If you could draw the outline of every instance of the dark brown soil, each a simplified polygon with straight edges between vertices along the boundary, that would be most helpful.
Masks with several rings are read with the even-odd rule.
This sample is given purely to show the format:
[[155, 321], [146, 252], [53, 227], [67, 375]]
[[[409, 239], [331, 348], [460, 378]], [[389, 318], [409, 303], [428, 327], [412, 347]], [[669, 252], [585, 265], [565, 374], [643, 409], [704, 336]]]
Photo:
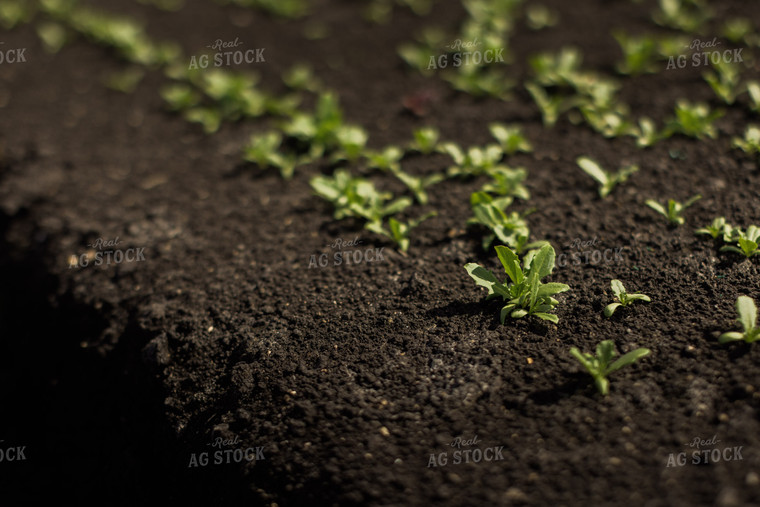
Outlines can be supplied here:
[[[490, 142], [487, 126], [491, 121], [520, 122], [536, 150], [509, 160], [528, 169], [531, 200], [516, 207], [538, 209], [528, 218], [534, 238], [549, 239], [559, 254], [572, 254], [571, 242], [595, 239], [599, 250], [620, 248], [621, 260], [558, 267], [551, 279], [571, 285], [557, 309], [559, 326], [531, 319], [498, 324], [498, 309], [468, 277], [462, 265], [475, 261], [496, 270], [497, 257], [480, 249], [480, 231], [466, 228], [469, 195], [484, 182], [449, 180], [430, 189], [431, 204], [440, 214], [414, 231], [408, 256], [350, 221], [335, 222], [327, 205], [312, 195], [307, 181], [322, 168], [300, 170], [291, 182], [240, 161], [241, 145], [268, 122], [226, 125], [213, 137], [165, 111], [157, 91], [164, 78], [151, 73], [133, 94], [119, 94], [100, 85], [101, 76], [122, 66], [116, 55], [79, 39], [54, 56], [45, 53], [31, 25], [1, 34], [7, 46], [28, 48], [26, 64], [0, 66], [0, 97], [9, 97], [0, 115], [1, 346], [0, 353], [0, 446], [26, 446], [26, 461], [0, 464], [0, 492], [4, 505], [35, 504], [52, 494], [98, 505], [141, 505], [159, 501], [195, 505], [760, 505], [760, 386], [758, 345], [719, 346], [716, 336], [735, 326], [733, 302], [741, 293], [760, 301], [759, 263], [724, 254], [692, 231], [721, 215], [733, 224], [760, 224], [760, 173], [755, 162], [730, 146], [730, 138], [758, 119], [745, 112], [746, 96], [719, 121], [720, 139], [700, 141], [678, 136], [647, 150], [637, 149], [632, 138], [609, 140], [564, 118], [548, 130], [526, 91], [519, 87], [514, 101], [477, 100], [451, 91], [443, 81], [418, 76], [404, 67], [395, 49], [425, 25], [456, 29], [465, 13], [458, 2], [440, 2], [426, 19], [396, 7], [391, 25], [371, 25], [361, 19], [361, 2], [319, 1], [306, 21], [284, 22], [197, 0], [178, 13], [163, 13], [133, 2], [98, 2], [99, 7], [143, 18], [153, 37], [179, 41], [188, 55], [219, 38], [266, 48], [267, 62], [258, 67], [265, 86], [277, 90], [279, 74], [297, 61], [309, 62], [328, 87], [337, 90], [348, 120], [368, 129], [373, 148], [408, 141], [413, 128], [430, 124], [463, 146]], [[610, 73], [620, 54], [610, 30], [658, 31], [648, 17], [653, 3], [546, 0], [562, 17], [559, 26], [535, 33], [519, 23], [512, 41], [517, 78], [527, 78], [526, 57], [572, 44], [584, 51], [584, 66]], [[664, 121], [679, 97], [719, 104], [696, 68], [622, 80], [621, 97], [635, 113]], [[647, 346], [653, 354], [611, 376], [611, 394], [603, 399], [569, 353], [571, 345], [589, 351], [602, 339], [614, 339], [619, 352]], [[85, 253], [93, 240], [117, 238], [123, 248], [144, 248], [145, 261], [69, 269], [69, 256]], [[636, 162], [642, 169], [605, 201], [573, 160], [588, 154], [609, 169]], [[716, 448], [741, 447], [742, 460], [668, 468], [670, 453], [693, 452], [684, 443], [715, 436]], [[333, 242], [359, 237], [359, 248], [383, 248], [383, 261], [310, 269], [311, 255], [334, 254]], [[239, 442], [221, 449], [263, 447], [264, 461], [189, 467], [193, 455], [220, 449], [209, 446], [218, 437]], [[646, 198], [684, 200], [697, 192], [705, 196], [686, 212], [687, 225], [674, 229], [642, 203]], [[603, 319], [602, 308], [613, 299], [608, 283], [615, 277], [653, 299]], [[465, 449], [502, 447], [503, 460], [454, 464], [454, 439], [478, 441]], [[428, 116], [420, 120], [403, 111], [403, 96], [422, 90], [438, 93]], [[755, 2], [728, 1], [716, 7], [719, 21], [740, 14], [760, 23], [760, 10]], [[445, 156], [417, 157], [404, 167], [419, 174], [446, 168]], [[330, 27], [328, 39], [307, 41], [302, 30], [315, 20]], [[449, 453], [447, 466], [430, 466], [431, 454]]]

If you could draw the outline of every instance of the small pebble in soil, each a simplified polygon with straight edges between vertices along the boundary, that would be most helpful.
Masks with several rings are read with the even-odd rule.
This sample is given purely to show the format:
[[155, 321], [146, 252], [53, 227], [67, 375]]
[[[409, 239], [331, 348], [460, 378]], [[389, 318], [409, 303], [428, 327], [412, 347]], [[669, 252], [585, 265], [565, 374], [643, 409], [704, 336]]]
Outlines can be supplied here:
[[748, 486], [756, 486], [760, 485], [760, 477], [757, 473], [753, 472], [749, 472], [745, 477], [745, 481]]
[[384, 426], [382, 427], [379, 430], [382, 436], [388, 437], [390, 434], [389, 430]]
[[617, 466], [621, 464], [622, 462], [619, 458], [615, 457], [611, 457], [608, 462], [612, 465]]
[[726, 422], [729, 420], [729, 416], [727, 414], [723, 413], [722, 412], [719, 416], [719, 420], [722, 422]]

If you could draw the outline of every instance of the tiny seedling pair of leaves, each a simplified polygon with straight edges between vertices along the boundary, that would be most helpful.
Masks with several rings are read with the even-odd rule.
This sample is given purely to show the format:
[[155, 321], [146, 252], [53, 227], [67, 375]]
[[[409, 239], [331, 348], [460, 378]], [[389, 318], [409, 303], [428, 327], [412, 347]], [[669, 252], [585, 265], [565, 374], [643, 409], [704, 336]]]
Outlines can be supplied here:
[[353, 177], [348, 171], [340, 169], [335, 171], [332, 177], [322, 176], [314, 176], [309, 183], [317, 195], [332, 203], [335, 209], [334, 218], [340, 219], [352, 216], [365, 219], [369, 223], [382, 222], [384, 217], [398, 213], [412, 204], [411, 199], [407, 197], [402, 197], [391, 201], [393, 195], [389, 192], [379, 192], [371, 182], [363, 178]]
[[738, 246], [730, 245], [726, 245], [721, 247], [720, 251], [728, 251], [744, 255], [747, 259], [760, 254], [760, 249], [757, 248], [760, 243], [760, 228], [754, 225], [750, 225], [745, 233], [740, 227], [733, 227], [727, 237], [724, 235], [725, 242], [734, 242]]
[[711, 224], [703, 228], [696, 229], [694, 234], [702, 234], [711, 236], [714, 239], [722, 238], [724, 242], [729, 242], [732, 230], [732, 226], [726, 222], [725, 217], [716, 217]]
[[468, 177], [477, 176], [488, 173], [491, 169], [495, 168], [500, 161], [503, 155], [502, 148], [495, 144], [491, 144], [484, 147], [472, 146], [466, 152], [459, 146], [452, 142], [447, 142], [440, 145], [439, 151], [447, 154], [454, 160], [454, 165], [448, 168], [447, 175], [450, 177]]
[[530, 191], [523, 185], [523, 181], [527, 178], [527, 172], [523, 167], [513, 169], [505, 166], [498, 166], [489, 172], [492, 182], [484, 184], [481, 191], [503, 196], [511, 196], [526, 200], [530, 199]]
[[667, 134], [679, 133], [702, 140], [706, 138], [716, 139], [718, 135], [718, 131], [714, 124], [715, 120], [723, 116], [724, 111], [720, 110], [712, 111], [706, 103], [700, 103], [692, 104], [687, 101], [682, 99], [677, 102], [675, 110], [676, 115], [675, 118], [671, 119], [666, 128]]
[[575, 347], [571, 348], [570, 352], [584, 367], [592, 377], [598, 390], [601, 394], [606, 396], [609, 392], [609, 382], [606, 377], [624, 366], [628, 365], [649, 354], [651, 351], [645, 348], [640, 348], [630, 352], [611, 362], [616, 354], [613, 340], [606, 340], [599, 343], [596, 348], [596, 355], [582, 352]]
[[437, 211], [432, 211], [416, 219], [413, 219], [406, 222], [402, 222], [392, 217], [388, 221], [388, 229], [384, 228], [381, 222], [369, 222], [365, 227], [372, 232], [391, 238], [398, 246], [402, 252], [406, 252], [410, 245], [410, 239], [409, 234], [411, 230], [417, 227], [424, 221], [437, 215]]
[[657, 43], [655, 39], [649, 36], [643, 36], [639, 37], [629, 35], [621, 31], [616, 31], [613, 35], [620, 46], [623, 53], [624, 58], [623, 62], [616, 65], [616, 70], [620, 73], [626, 75], [638, 75], [646, 73], [652, 73], [657, 71], [656, 61], [657, 55]]
[[301, 163], [306, 162], [308, 157], [298, 157], [293, 154], [284, 154], [279, 151], [282, 141], [282, 134], [276, 131], [271, 131], [261, 135], [253, 136], [250, 142], [245, 146], [243, 156], [244, 160], [255, 163], [261, 168], [274, 167], [278, 169], [283, 179], [288, 180], [292, 178], [296, 166]]
[[414, 142], [410, 146], [411, 149], [418, 151], [423, 154], [429, 154], [436, 150], [440, 136], [440, 134], [438, 130], [432, 127], [424, 127], [413, 131]]
[[394, 172], [395, 176], [410, 189], [419, 203], [423, 205], [429, 203], [429, 197], [425, 189], [444, 180], [446, 175], [439, 173], [434, 173], [430, 175], [422, 177], [413, 176], [400, 169]]
[[760, 327], [757, 326], [757, 308], [753, 300], [745, 295], [738, 297], [735, 305], [738, 315], [737, 322], [743, 327], [743, 332], [728, 332], [721, 334], [718, 341], [723, 344], [735, 341], [744, 341], [747, 343], [751, 343], [760, 339]]
[[619, 307], [624, 306], [628, 306], [635, 301], [641, 301], [650, 302], [651, 300], [649, 296], [639, 293], [627, 293], [621, 281], [614, 278], [611, 282], [611, 288], [615, 296], [619, 302], [615, 302], [608, 305], [604, 308], [604, 313], [605, 317], [610, 318]]
[[670, 198], [667, 203], [667, 208], [661, 204], [651, 199], [645, 201], [646, 205], [666, 217], [671, 225], [681, 225], [685, 223], [685, 219], [681, 215], [684, 210], [694, 204], [697, 200], [701, 199], [701, 195], [697, 194], [689, 199], [683, 204]]
[[524, 136], [519, 126], [511, 125], [507, 125], [499, 123], [490, 123], [489, 129], [494, 138], [498, 141], [504, 153], [508, 155], [512, 155], [518, 152], [531, 152], [533, 149], [531, 144]]
[[624, 182], [633, 174], [639, 170], [638, 166], [632, 165], [621, 168], [617, 173], [611, 173], [606, 171], [595, 161], [588, 157], [580, 157], [575, 160], [579, 167], [596, 181], [599, 185], [599, 197], [604, 198], [610, 194], [617, 184]]
[[557, 94], [550, 95], [543, 87], [536, 83], [532, 82], [526, 82], [525, 87], [533, 98], [542, 115], [543, 124], [548, 127], [554, 127], [561, 114], [568, 111], [582, 102], [578, 97], [574, 96], [569, 97]]
[[555, 250], [547, 243], [539, 250], [532, 250], [523, 257], [522, 268], [518, 256], [510, 248], [499, 245], [495, 247], [499, 259], [508, 278], [503, 284], [492, 272], [475, 263], [468, 263], [464, 268], [478, 285], [485, 287], [488, 291], [487, 299], [499, 297], [508, 302], [500, 311], [500, 321], [502, 325], [508, 315], [516, 319], [531, 315], [556, 323], [558, 319], [556, 315], [548, 313], [559, 303], [553, 295], [569, 290], [569, 286], [561, 283], [542, 283], [540, 280], [551, 274], [555, 263]]
[[733, 147], [741, 150], [750, 155], [760, 155], [760, 128], [756, 125], [750, 125], [745, 129], [744, 138], [736, 137], [732, 138], [732, 145]]
[[508, 214], [503, 210], [513, 202], [512, 196], [495, 198], [484, 192], [476, 192], [471, 195], [471, 208], [474, 216], [468, 220], [468, 224], [480, 224], [489, 229], [492, 233], [483, 237], [482, 246], [485, 251], [498, 238], [501, 242], [513, 248], [520, 254], [527, 249], [538, 248], [546, 243], [541, 241], [528, 244], [530, 233], [527, 222], [524, 217], [531, 212], [529, 211], [523, 214], [513, 211]]

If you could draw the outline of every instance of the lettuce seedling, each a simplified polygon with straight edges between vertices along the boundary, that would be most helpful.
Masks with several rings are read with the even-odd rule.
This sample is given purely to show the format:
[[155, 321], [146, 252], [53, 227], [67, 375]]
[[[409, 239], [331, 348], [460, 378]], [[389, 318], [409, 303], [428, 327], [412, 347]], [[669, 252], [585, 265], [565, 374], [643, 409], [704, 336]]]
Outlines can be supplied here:
[[475, 97], [483, 97], [488, 96], [504, 100], [511, 98], [511, 90], [515, 87], [515, 82], [507, 77], [505, 73], [500, 69], [495, 67], [482, 67], [471, 65], [462, 65], [457, 72], [452, 72], [444, 74], [444, 79], [449, 82], [454, 89]]
[[332, 157], [333, 160], [341, 160], [346, 159], [352, 162], [357, 160], [362, 154], [368, 138], [367, 132], [361, 127], [350, 125], [341, 125], [335, 132], [335, 139], [340, 149]]
[[637, 75], [648, 73], [656, 72], [657, 68], [655, 63], [656, 57], [657, 44], [656, 40], [649, 36], [643, 36], [639, 37], [631, 36], [621, 31], [614, 32], [614, 37], [620, 46], [622, 50], [624, 58], [623, 62], [616, 65], [616, 68], [619, 73], [626, 75]]
[[284, 154], [279, 151], [282, 141], [282, 136], [280, 132], [275, 131], [271, 131], [261, 135], [253, 136], [249, 142], [244, 148], [243, 159], [256, 164], [261, 168], [274, 167], [278, 169], [283, 179], [288, 180], [292, 178], [296, 165], [304, 161], [294, 155], [288, 155]]
[[741, 43], [751, 46], [756, 42], [753, 24], [749, 18], [734, 18], [726, 21], [723, 25], [721, 35], [731, 42], [736, 44]]
[[572, 86], [580, 72], [580, 67], [582, 60], [581, 52], [577, 48], [569, 47], [563, 47], [559, 52], [555, 54], [547, 52], [539, 54], [529, 58], [529, 63], [536, 77], [535, 79], [538, 84], [544, 87], [555, 86]]
[[639, 170], [638, 166], [632, 165], [620, 168], [617, 173], [609, 173], [602, 168], [596, 161], [588, 157], [580, 157], [575, 160], [579, 167], [596, 181], [599, 185], [598, 193], [601, 198], [605, 198], [610, 194], [617, 184], [624, 182], [633, 174]]
[[367, 158], [368, 167], [377, 169], [384, 171], [396, 172], [401, 170], [400, 165], [400, 160], [404, 157], [404, 152], [399, 148], [395, 146], [388, 146], [380, 152], [366, 152], [365, 155]]
[[697, 229], [695, 230], [695, 234], [702, 234], [711, 236], [714, 239], [718, 239], [718, 237], [726, 238], [730, 237], [732, 228], [726, 221], [724, 217], [716, 217], [711, 224], [703, 228]]
[[732, 146], [741, 150], [748, 154], [760, 155], [760, 128], [756, 125], [748, 125], [745, 131], [743, 139], [739, 137], [734, 137], [732, 140]]
[[318, 93], [324, 89], [323, 85], [315, 75], [310, 66], [306, 64], [296, 64], [282, 75], [283, 82], [289, 89], [300, 91], [309, 91], [314, 93]]
[[384, 217], [398, 213], [412, 204], [411, 198], [403, 197], [393, 200], [393, 194], [389, 192], [379, 192], [371, 182], [363, 178], [353, 177], [348, 171], [339, 169], [335, 171], [332, 177], [322, 176], [315, 176], [310, 181], [310, 185], [317, 195], [330, 202], [335, 209], [334, 218], [339, 220], [351, 216], [361, 218], [370, 223], [382, 222]]
[[608, 305], [604, 308], [604, 315], [608, 318], [612, 316], [618, 307], [631, 305], [635, 301], [641, 301], [650, 302], [651, 300], [649, 296], [639, 293], [627, 293], [621, 281], [614, 278], [611, 282], [611, 288], [616, 298], [620, 302], [615, 302]]
[[6, 30], [10, 30], [18, 24], [28, 22], [34, 15], [34, 3], [26, 0], [4, 0], [0, 5], [0, 25]]
[[750, 98], [751, 104], [751, 110], [756, 113], [760, 112], [760, 82], [756, 81], [748, 81], [746, 84], [746, 88]]
[[671, 225], [681, 225], [685, 223], [685, 219], [680, 215], [684, 210], [694, 204], [697, 200], [701, 199], [701, 195], [697, 194], [682, 204], [670, 198], [667, 203], [667, 209], [659, 203], [651, 199], [646, 200], [645, 204], [667, 218]]
[[466, 153], [456, 144], [452, 142], [447, 142], [440, 145], [439, 151], [448, 154], [453, 160], [455, 165], [448, 168], [447, 173], [448, 177], [466, 177], [477, 176], [489, 173], [489, 171], [496, 167], [503, 156], [503, 151], [497, 144], [490, 144], [483, 148], [475, 146], [469, 148]]
[[727, 332], [720, 335], [719, 339], [720, 343], [724, 344], [730, 342], [743, 340], [747, 343], [751, 343], [760, 339], [760, 328], [757, 324], [757, 308], [753, 300], [746, 296], [738, 296], [735, 306], [738, 314], [737, 322], [743, 327], [743, 332]]
[[730, 105], [734, 103], [738, 94], [741, 92], [740, 88], [741, 76], [738, 64], [733, 62], [729, 63], [722, 60], [717, 64], [711, 64], [717, 73], [712, 71], [706, 71], [703, 76], [718, 97], [726, 103]]
[[426, 155], [431, 153], [436, 150], [436, 149], [440, 135], [439, 131], [433, 127], [424, 127], [413, 131], [414, 142], [412, 143], [411, 148], [416, 150]]
[[596, 356], [588, 353], [582, 353], [576, 347], [572, 347], [570, 352], [584, 367], [592, 377], [599, 392], [605, 396], [609, 393], [609, 382], [606, 377], [624, 366], [628, 365], [649, 354], [651, 351], [645, 348], [639, 348], [624, 355], [610, 363], [616, 354], [613, 340], [606, 340], [599, 343], [596, 348]]
[[549, 27], [555, 26], [559, 21], [559, 14], [554, 10], [548, 8], [542, 5], [531, 5], [526, 8], [526, 25], [533, 30], [538, 30]]
[[709, 106], [705, 103], [692, 104], [682, 99], [678, 101], [675, 109], [676, 117], [670, 120], [666, 129], [671, 133], [679, 133], [700, 139], [707, 137], [714, 139], [719, 135], [713, 121], [723, 116], [724, 112], [721, 110], [711, 112]]
[[638, 148], [644, 148], [652, 146], [657, 142], [669, 136], [669, 132], [658, 132], [657, 127], [654, 121], [647, 117], [643, 117], [639, 119], [639, 127], [638, 131], [634, 130], [633, 133], [637, 140], [636, 143]]
[[550, 96], [542, 87], [535, 83], [531, 82], [526, 82], [525, 87], [532, 96], [542, 115], [542, 120], [544, 125], [550, 127], [555, 125], [561, 114], [573, 108], [578, 102], [577, 98], [573, 97], [565, 97], [555, 94]]
[[701, 28], [712, 16], [712, 12], [704, 0], [659, 0], [659, 8], [653, 15], [653, 20], [658, 24], [662, 26], [679, 30], [688, 33], [692, 33], [699, 32]]
[[720, 251], [728, 251], [741, 254], [748, 258], [750, 258], [756, 255], [760, 255], [760, 249], [757, 248], [760, 243], [760, 228], [754, 225], [750, 225], [745, 233], [740, 227], [733, 227], [727, 239], [724, 234], [724, 238], [729, 242], [734, 242], [739, 246], [727, 245], [721, 247]]
[[490, 230], [491, 234], [484, 236], [482, 242], [482, 246], [485, 251], [497, 238], [503, 243], [513, 248], [520, 254], [524, 251], [544, 245], [545, 241], [528, 243], [530, 232], [525, 216], [530, 212], [522, 214], [514, 211], [507, 214], [504, 210], [512, 201], [512, 197], [504, 197], [496, 199], [484, 192], [476, 192], [471, 195], [471, 208], [474, 216], [468, 220], [467, 224], [481, 224]]
[[511, 196], [526, 200], [530, 199], [530, 195], [529, 190], [522, 184], [527, 176], [527, 172], [523, 167], [513, 169], [505, 166], [497, 166], [488, 173], [492, 179], [490, 183], [483, 184], [482, 191], [502, 196]]
[[406, 252], [410, 245], [410, 241], [409, 234], [411, 230], [417, 227], [424, 221], [437, 215], [437, 211], [432, 211], [416, 219], [410, 220], [406, 222], [402, 222], [392, 217], [388, 219], [388, 231], [383, 227], [381, 222], [370, 222], [365, 227], [372, 232], [391, 238], [397, 245], [402, 252]]
[[425, 189], [444, 180], [446, 176], [437, 172], [430, 175], [422, 177], [419, 177], [408, 174], [399, 169], [400, 170], [393, 172], [395, 176], [411, 190], [414, 195], [416, 200], [421, 204], [427, 204], [429, 201], [428, 195]]
[[555, 263], [555, 251], [548, 243], [539, 250], [530, 252], [524, 256], [521, 269], [518, 256], [509, 248], [501, 245], [495, 247], [499, 259], [509, 279], [501, 283], [494, 274], [476, 263], [467, 263], [464, 268], [477, 284], [488, 289], [487, 299], [499, 297], [508, 302], [500, 311], [500, 321], [502, 325], [507, 316], [517, 319], [531, 314], [541, 319], [557, 323], [557, 316], [549, 313], [559, 302], [551, 296], [569, 290], [569, 286], [561, 283], [542, 283], [540, 280], [551, 274]]
[[489, 129], [494, 138], [498, 141], [504, 153], [511, 156], [517, 152], [531, 152], [533, 149], [531, 144], [523, 135], [519, 126], [511, 125], [511, 126], [499, 123], [490, 123]]

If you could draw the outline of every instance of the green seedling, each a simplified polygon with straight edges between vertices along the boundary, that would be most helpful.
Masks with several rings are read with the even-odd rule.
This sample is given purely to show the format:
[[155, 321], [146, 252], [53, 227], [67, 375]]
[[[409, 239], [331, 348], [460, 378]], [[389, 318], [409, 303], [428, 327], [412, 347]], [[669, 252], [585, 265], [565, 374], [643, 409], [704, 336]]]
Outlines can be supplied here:
[[573, 97], [565, 97], [555, 94], [550, 96], [542, 87], [537, 84], [532, 82], [528, 82], [524, 86], [532, 96], [542, 115], [543, 124], [549, 128], [555, 125], [561, 114], [573, 108], [579, 101]]
[[653, 14], [653, 18], [656, 23], [662, 26], [679, 30], [688, 33], [692, 33], [699, 32], [703, 25], [712, 17], [712, 12], [704, 0], [659, 0], [659, 9]]
[[518, 168], [514, 169], [504, 166], [498, 166], [489, 172], [489, 175], [492, 179], [490, 183], [487, 183], [482, 187], [482, 191], [487, 192], [501, 196], [511, 196], [526, 200], [530, 199], [530, 195], [529, 191], [523, 184], [527, 176], [527, 171], [523, 168]]
[[[335, 171], [332, 177], [322, 176], [316, 176], [311, 179], [310, 184], [315, 194], [332, 203], [334, 210], [334, 218], [339, 220], [348, 217], [355, 217], [363, 219], [371, 224], [382, 223], [384, 217], [396, 214], [412, 204], [411, 198], [403, 197], [393, 200], [393, 194], [389, 192], [379, 192], [371, 182], [363, 178], [353, 177], [348, 171], [339, 169]], [[375, 226], [371, 225], [367, 228]]]
[[760, 327], [757, 326], [757, 308], [753, 300], [746, 296], [738, 296], [735, 306], [738, 314], [737, 322], [743, 327], [743, 332], [727, 332], [720, 335], [719, 342], [723, 344], [735, 341], [743, 341], [747, 343], [751, 343], [760, 339]]
[[540, 30], [544, 28], [555, 26], [559, 21], [559, 16], [557, 12], [542, 5], [529, 5], [526, 10], [526, 24], [533, 30]]
[[536, 248], [547, 243], [543, 241], [528, 243], [530, 231], [525, 217], [529, 212], [523, 214], [513, 211], [506, 214], [505, 209], [512, 201], [512, 197], [504, 197], [496, 199], [484, 192], [476, 192], [471, 195], [471, 207], [474, 216], [468, 220], [467, 224], [479, 224], [489, 229], [492, 233], [483, 237], [482, 246], [485, 251], [498, 238], [501, 242], [513, 248], [520, 254], [524, 251]]
[[617, 64], [616, 68], [619, 73], [626, 75], [638, 75], [657, 71], [656, 61], [657, 53], [657, 42], [654, 38], [647, 36], [636, 37], [628, 35], [623, 32], [619, 31], [614, 33], [614, 37], [620, 46], [622, 50], [624, 58], [623, 62]]
[[444, 79], [448, 81], [454, 89], [477, 98], [490, 96], [502, 100], [507, 100], [512, 97], [511, 92], [515, 86], [515, 82], [507, 77], [506, 73], [499, 68], [491, 66], [487, 67], [468, 65], [462, 65], [457, 71], [444, 74]]
[[623, 167], [616, 173], [610, 173], [606, 171], [595, 161], [588, 157], [580, 157], [575, 160], [579, 167], [596, 181], [599, 185], [598, 193], [601, 198], [607, 197], [619, 183], [625, 182], [630, 176], [639, 170], [638, 166], [634, 165]]
[[752, 21], [747, 18], [734, 18], [726, 21], [723, 26], [721, 35], [731, 42], [736, 44], [743, 43], [750, 46], [756, 42], [756, 37]]
[[414, 141], [411, 146], [411, 148], [420, 152], [423, 154], [429, 154], [436, 150], [440, 135], [439, 131], [433, 127], [424, 127], [414, 131], [413, 133]]
[[734, 137], [732, 140], [732, 146], [741, 150], [750, 155], [760, 155], [760, 127], [756, 125], [748, 125], [745, 131], [743, 139], [739, 137]]
[[672, 199], [669, 199], [667, 203], [667, 208], [655, 201], [651, 199], [646, 200], [645, 204], [667, 218], [671, 225], [681, 225], [685, 223], [685, 219], [680, 215], [684, 210], [694, 204], [697, 200], [701, 199], [701, 195], [697, 194], [689, 199], [683, 204]]
[[760, 82], [756, 81], [747, 81], [746, 88], [750, 98], [751, 104], [751, 110], [754, 112], [760, 112]]
[[600, 394], [606, 396], [609, 392], [609, 383], [607, 376], [625, 366], [630, 364], [647, 355], [651, 352], [648, 348], [639, 348], [624, 355], [611, 363], [616, 353], [613, 340], [606, 340], [599, 343], [596, 348], [596, 356], [588, 353], [582, 353], [575, 347], [571, 348], [570, 352], [584, 367], [592, 377]]
[[670, 133], [679, 133], [700, 139], [707, 137], [715, 139], [718, 134], [714, 121], [723, 116], [724, 112], [720, 110], [715, 111], [711, 111], [708, 105], [704, 103], [691, 104], [686, 100], [678, 100], [675, 110], [676, 116], [669, 123], [667, 129]]
[[628, 114], [627, 107], [619, 103], [611, 109], [599, 107], [590, 102], [580, 105], [580, 110], [587, 124], [595, 131], [607, 138], [619, 137], [625, 135], [631, 135], [636, 136], [637, 132], [636, 128], [628, 118]]
[[429, 198], [425, 189], [444, 180], [446, 175], [436, 173], [423, 177], [417, 177], [399, 170], [394, 172], [395, 176], [410, 189], [419, 203], [423, 205], [429, 203]]
[[388, 221], [388, 230], [385, 229], [380, 222], [371, 222], [367, 224], [366, 228], [371, 231], [390, 238], [394, 241], [402, 252], [406, 252], [410, 245], [410, 241], [409, 234], [411, 230], [417, 227], [424, 221], [437, 215], [437, 212], [433, 211], [424, 215], [417, 219], [404, 222], [399, 221], [391, 217]]
[[380, 152], [366, 152], [368, 167], [384, 171], [396, 172], [401, 170], [400, 161], [404, 157], [404, 152], [399, 148], [395, 146], [388, 146]]
[[535, 82], [543, 87], [556, 86], [573, 86], [580, 73], [580, 66], [582, 62], [582, 54], [577, 48], [569, 47], [564, 47], [557, 53], [541, 53], [529, 58], [529, 63], [535, 75]]
[[285, 155], [279, 151], [282, 141], [282, 134], [276, 131], [271, 131], [261, 135], [253, 136], [250, 141], [245, 147], [243, 156], [244, 160], [255, 163], [262, 168], [273, 167], [278, 169], [283, 179], [288, 180], [292, 178], [296, 165], [301, 161], [293, 155]]
[[349, 125], [343, 125], [335, 131], [335, 138], [339, 147], [339, 151], [333, 156], [333, 160], [341, 160], [345, 159], [352, 162], [357, 160], [362, 153], [368, 139], [368, 135], [366, 131], [360, 127]]
[[649, 296], [639, 293], [627, 293], [621, 281], [614, 278], [611, 282], [611, 288], [616, 298], [620, 302], [615, 302], [608, 305], [604, 308], [604, 313], [605, 317], [610, 318], [619, 307], [623, 306], [623, 307], [631, 305], [635, 301], [641, 301], [650, 302], [651, 300]]
[[734, 103], [738, 95], [741, 91], [740, 87], [741, 79], [740, 66], [736, 63], [730, 63], [720, 60], [719, 64], [712, 64], [716, 72], [710, 71], [706, 71], [703, 76], [718, 97], [726, 103], [730, 105]]
[[657, 142], [665, 138], [668, 134], [664, 132], [658, 132], [657, 127], [654, 121], [647, 117], [643, 117], [639, 119], [639, 127], [638, 131], [634, 131], [634, 134], [637, 139], [636, 143], [638, 148], [644, 148], [652, 146]]
[[743, 255], [747, 258], [750, 258], [760, 254], [758, 247], [760, 243], [760, 228], [754, 225], [750, 225], [745, 233], [741, 228], [737, 227], [732, 228], [726, 239], [725, 235], [726, 242], [733, 242], [739, 246], [727, 245], [721, 247], [720, 251], [727, 251], [737, 253]]
[[435, 28], [426, 28], [417, 38], [417, 42], [404, 44], [397, 48], [397, 52], [402, 59], [412, 68], [424, 74], [432, 73], [436, 67], [435, 60], [435, 55], [439, 53], [439, 48], [443, 45], [446, 34], [442, 30]]
[[512, 126], [499, 123], [490, 123], [489, 129], [494, 138], [498, 141], [504, 153], [508, 155], [512, 155], [518, 152], [531, 152], [533, 149], [531, 144], [523, 135], [519, 126], [511, 125]]
[[28, 22], [34, 16], [33, 2], [29, 2], [26, 0], [4, 0], [0, 5], [0, 25], [6, 30], [10, 30], [19, 24]]
[[503, 156], [503, 152], [500, 146], [492, 144], [482, 148], [475, 146], [469, 148], [466, 153], [460, 146], [452, 142], [447, 142], [440, 145], [439, 151], [447, 154], [454, 160], [454, 165], [448, 168], [447, 173], [448, 177], [469, 177], [487, 174], [496, 167]]
[[487, 299], [499, 297], [508, 302], [500, 311], [500, 321], [502, 325], [507, 316], [517, 319], [530, 315], [556, 323], [558, 322], [557, 315], [547, 313], [560, 303], [551, 296], [569, 290], [569, 286], [561, 283], [541, 283], [542, 279], [551, 274], [555, 263], [555, 251], [548, 243], [539, 250], [530, 252], [524, 256], [521, 269], [519, 257], [509, 248], [501, 245], [494, 247], [508, 279], [502, 284], [492, 272], [475, 263], [469, 263], [463, 267], [478, 285], [485, 287], [488, 291]]
[[323, 90], [323, 85], [315, 75], [310, 66], [306, 64], [296, 64], [282, 75], [282, 79], [285, 85], [292, 90], [313, 92], [318, 93]]
[[713, 239], [724, 238], [729, 238], [731, 233], [732, 228], [726, 221], [724, 217], [716, 217], [711, 224], [703, 228], [697, 229], [695, 230], [695, 234], [710, 235]]
[[37, 25], [36, 30], [39, 37], [46, 51], [51, 54], [55, 54], [59, 52], [66, 43], [68, 39], [68, 35], [65, 27], [59, 23], [55, 22], [42, 22]]

